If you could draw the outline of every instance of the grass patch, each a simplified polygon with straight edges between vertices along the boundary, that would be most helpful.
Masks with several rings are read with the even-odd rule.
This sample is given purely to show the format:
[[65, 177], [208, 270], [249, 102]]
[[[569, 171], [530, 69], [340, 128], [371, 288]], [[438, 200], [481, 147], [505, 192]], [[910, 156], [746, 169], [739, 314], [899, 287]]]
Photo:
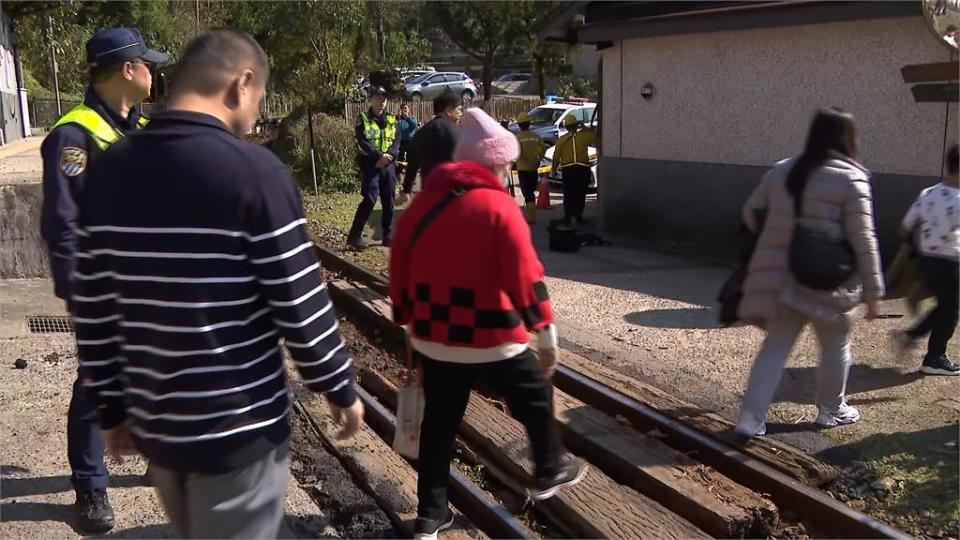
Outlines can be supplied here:
[[[347, 237], [360, 197], [359, 193], [324, 192], [317, 196], [303, 192], [305, 212], [309, 223], [309, 230], [313, 240], [325, 246], [338, 250], [346, 258], [371, 270], [387, 275], [389, 256], [388, 250], [378, 245], [377, 241], [371, 242], [371, 247], [361, 252], [346, 248]], [[371, 226], [374, 227], [374, 238], [379, 230], [380, 209], [378, 205], [371, 217], [369, 225], [364, 231], [369, 240], [371, 234]]]
[[[958, 469], [957, 424], [953, 423], [938, 428], [917, 432], [872, 435], [848, 446], [863, 456], [866, 469], [872, 473], [863, 477], [859, 483], [850, 486], [844, 491], [857, 500], [852, 506], [862, 506], [864, 511], [914, 536], [938, 538], [957, 537], [960, 532], [960, 475]], [[891, 478], [897, 483], [891, 493], [878, 492], [870, 487], [874, 479]]]

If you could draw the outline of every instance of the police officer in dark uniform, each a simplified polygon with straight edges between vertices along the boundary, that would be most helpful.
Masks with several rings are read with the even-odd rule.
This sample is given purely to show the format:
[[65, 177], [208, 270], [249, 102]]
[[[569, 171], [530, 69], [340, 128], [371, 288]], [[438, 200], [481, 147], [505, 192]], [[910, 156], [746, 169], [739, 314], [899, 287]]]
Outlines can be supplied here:
[[[166, 61], [167, 56], [148, 48], [139, 32], [131, 28], [107, 28], [99, 31], [85, 44], [91, 79], [83, 103], [68, 111], [54, 126], [42, 143], [44, 197], [41, 220], [41, 233], [48, 247], [55, 294], [66, 301], [71, 312], [71, 276], [74, 266], [75, 235], [74, 228], [77, 217], [77, 200], [84, 187], [85, 173], [91, 161], [122, 137], [147, 123], [135, 104], [149, 96], [152, 83], [151, 65]], [[107, 496], [108, 472], [104, 463], [104, 450], [98, 418], [79, 379], [74, 384], [68, 415], [68, 456], [72, 472], [71, 480], [77, 495], [75, 507], [76, 527], [86, 533], [104, 533], [114, 526], [114, 515]]]
[[348, 244], [355, 249], [365, 249], [368, 243], [362, 238], [363, 229], [371, 214], [379, 194], [381, 198], [383, 245], [390, 246], [394, 216], [394, 200], [396, 188], [396, 167], [395, 163], [399, 150], [399, 141], [396, 117], [386, 111], [387, 91], [382, 87], [373, 87], [371, 91], [370, 108], [359, 115], [356, 130], [356, 135], [359, 149], [358, 160], [361, 178], [361, 194], [363, 198], [357, 209], [348, 237]]

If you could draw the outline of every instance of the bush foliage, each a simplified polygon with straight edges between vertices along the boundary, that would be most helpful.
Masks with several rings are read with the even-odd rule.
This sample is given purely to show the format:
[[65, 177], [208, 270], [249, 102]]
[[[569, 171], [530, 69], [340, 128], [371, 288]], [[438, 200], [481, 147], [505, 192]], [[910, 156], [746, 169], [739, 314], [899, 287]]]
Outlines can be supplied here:
[[[354, 129], [341, 117], [320, 113], [313, 113], [313, 121], [317, 178], [317, 184], [320, 191], [336, 191], [347, 192], [357, 189], [356, 143]], [[282, 161], [288, 164], [294, 177], [305, 191], [312, 192], [314, 187], [311, 172], [310, 144], [306, 108], [297, 108], [283, 121], [277, 138], [272, 147]]]

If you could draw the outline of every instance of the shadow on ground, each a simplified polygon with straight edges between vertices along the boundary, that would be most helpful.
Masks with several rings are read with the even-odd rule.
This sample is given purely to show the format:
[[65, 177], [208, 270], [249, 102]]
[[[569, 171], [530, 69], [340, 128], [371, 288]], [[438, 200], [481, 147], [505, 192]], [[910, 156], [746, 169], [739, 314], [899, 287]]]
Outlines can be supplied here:
[[[863, 393], [910, 384], [923, 377], [916, 371], [904, 373], [900, 368], [886, 367], [876, 367], [864, 364], [853, 364], [851, 368], [847, 388], [847, 393], [850, 398], [851, 403], [855, 405], [859, 401], [865, 403], [874, 403], [893, 400], [893, 398], [866, 398], [858, 401], [856, 394]], [[774, 402], [806, 403], [810, 404], [815, 403], [817, 371], [817, 367], [788, 367], [784, 371]]]
[[[539, 211], [537, 224], [532, 227], [534, 243], [548, 276], [578, 282], [638, 293], [700, 306], [714, 306], [716, 293], [731, 270], [723, 265], [698, 259], [700, 252], [677, 249], [664, 245], [653, 246], [636, 234], [630, 235], [604, 232], [593, 226], [584, 227], [584, 232], [593, 232], [610, 242], [610, 246], [588, 246], [575, 253], [560, 253], [549, 250], [548, 224], [550, 220], [562, 218], [562, 207], [554, 203], [554, 208], [548, 211]], [[599, 225], [599, 205], [594, 196], [589, 196], [584, 214], [588, 221]], [[637, 324], [646, 325], [649, 321], [639, 316]]]
[[[72, 504], [41, 503], [29, 501], [24, 502], [15, 500], [21, 498], [69, 491], [73, 489], [71, 485], [69, 476], [34, 477], [26, 478], [10, 478], [9, 474], [28, 474], [30, 470], [21, 467], [4, 465], [0, 467], [3, 475], [0, 496], [5, 502], [0, 505], [0, 519], [4, 522], [34, 522], [57, 521], [73, 527], [73, 517]], [[129, 488], [146, 486], [143, 475], [131, 475], [111, 475], [109, 488]], [[142, 534], [130, 534], [126, 531], [119, 531], [127, 538], [150, 538], [169, 537], [146, 532]]]
[[[0, 492], [0, 498], [7, 499], [49, 494], [69, 491], [73, 489], [70, 481], [70, 477], [65, 475], [45, 477], [13, 478], [6, 476], [14, 471], [20, 474], [29, 473], [29, 470], [20, 467], [2, 466], [2, 492]], [[127, 488], [148, 486], [144, 475], [110, 475], [109, 488]]]
[[651, 328], [690, 329], [706, 329], [719, 328], [716, 310], [709, 307], [698, 308], [662, 309], [641, 311], [628, 314], [624, 317], [625, 321], [631, 324]]

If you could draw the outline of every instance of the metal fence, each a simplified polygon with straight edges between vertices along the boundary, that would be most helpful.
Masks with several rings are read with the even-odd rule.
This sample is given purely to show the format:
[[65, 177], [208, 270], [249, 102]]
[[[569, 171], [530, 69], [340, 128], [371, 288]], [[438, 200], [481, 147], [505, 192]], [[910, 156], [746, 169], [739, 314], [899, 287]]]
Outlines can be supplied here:
[[[512, 120], [521, 112], [525, 112], [544, 103], [543, 101], [537, 98], [493, 98], [489, 100], [475, 100], [464, 104], [468, 107], [480, 107], [492, 117], [498, 120]], [[433, 106], [431, 101], [409, 102], [411, 116], [416, 116], [422, 123], [433, 117]], [[368, 108], [367, 102], [349, 102], [345, 104], [344, 115], [347, 122], [352, 126], [356, 121], [360, 113]], [[393, 101], [388, 104], [388, 111], [397, 114], [399, 107], [399, 102]]]
[[[61, 100], [61, 110], [62, 114], [58, 112], [56, 100], [51, 98], [38, 98], [34, 97], [28, 99], [28, 104], [30, 116], [30, 123], [33, 128], [40, 128], [45, 130], [49, 130], [61, 116], [80, 103], [80, 101], [72, 100]], [[163, 108], [161, 104], [152, 103], [144, 103], [141, 110], [148, 116]]]

